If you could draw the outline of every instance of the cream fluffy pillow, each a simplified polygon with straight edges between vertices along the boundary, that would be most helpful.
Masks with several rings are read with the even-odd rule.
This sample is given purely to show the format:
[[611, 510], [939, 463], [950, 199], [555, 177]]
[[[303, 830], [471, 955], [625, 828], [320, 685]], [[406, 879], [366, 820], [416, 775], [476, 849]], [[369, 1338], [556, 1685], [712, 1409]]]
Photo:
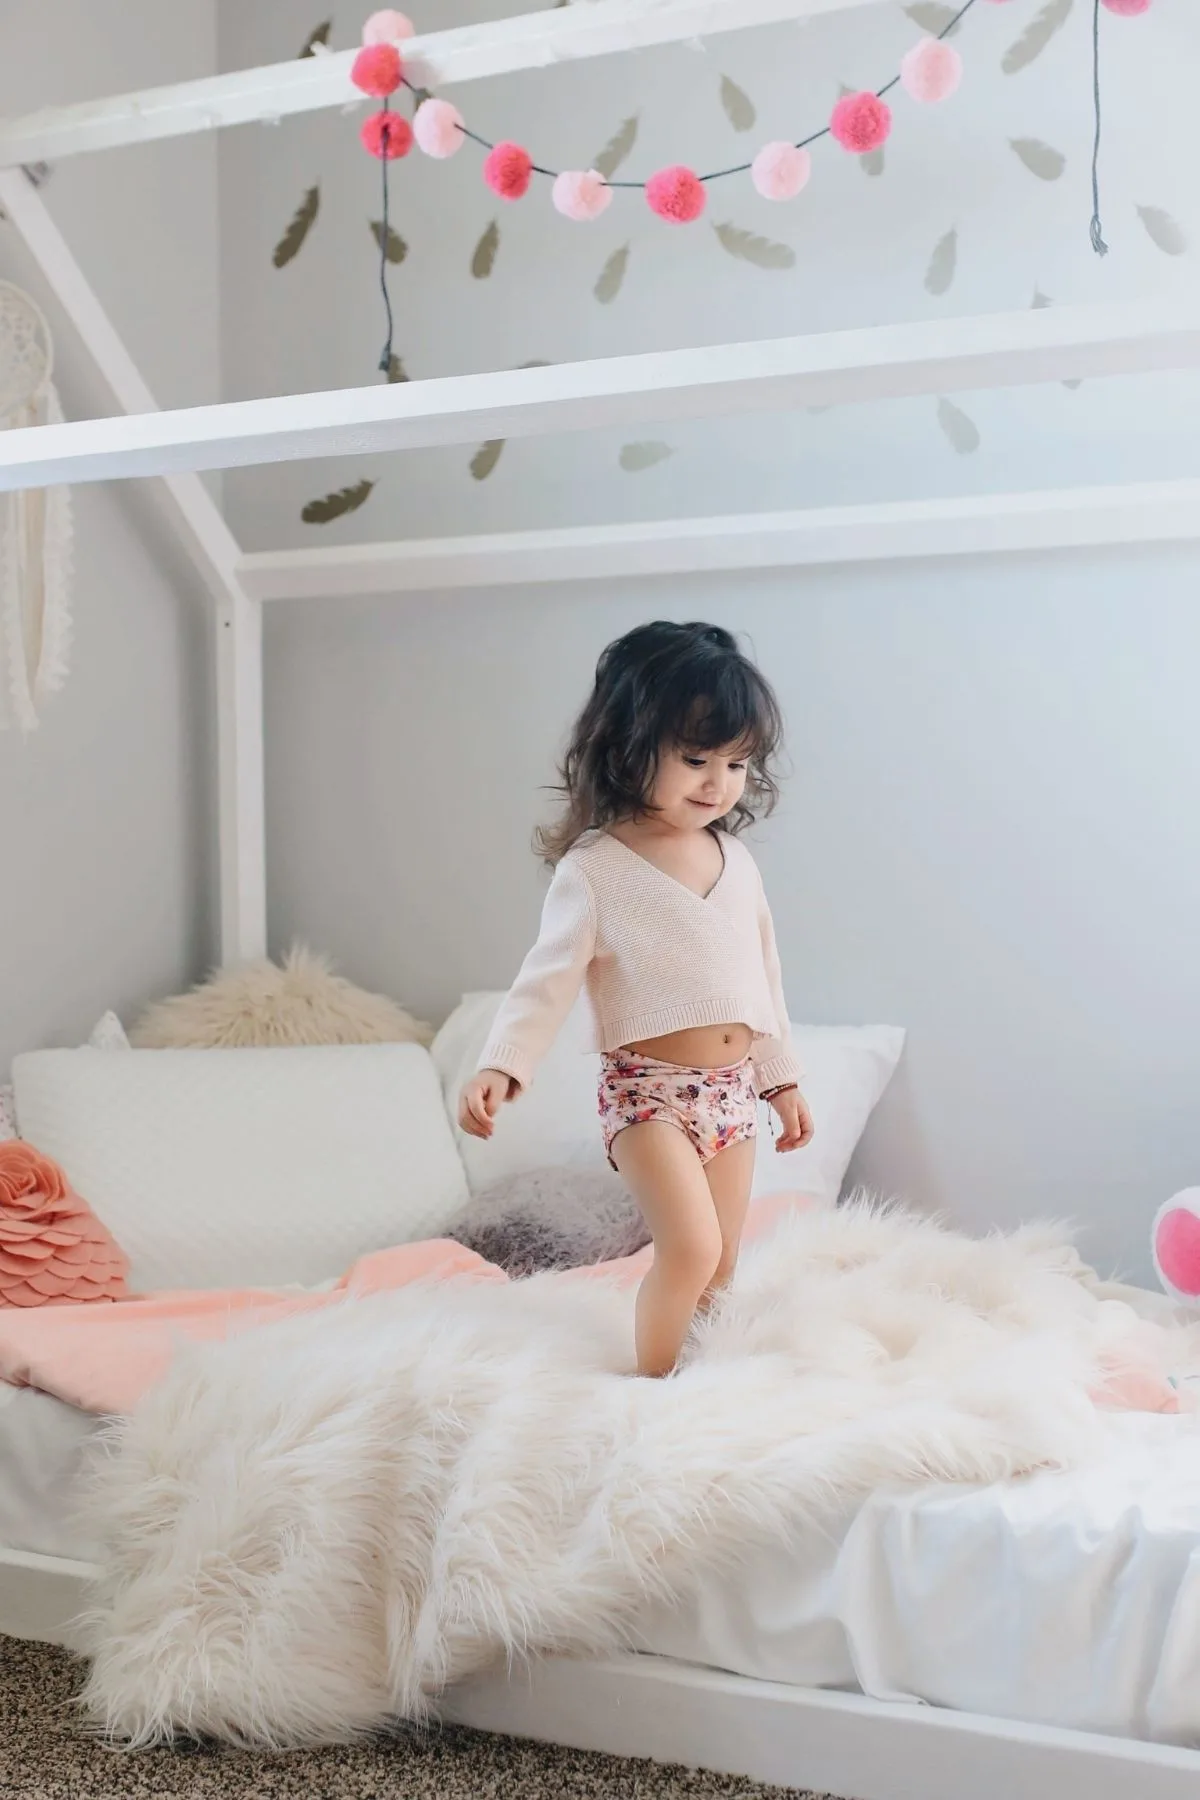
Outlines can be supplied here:
[[189, 992], [149, 1006], [131, 1030], [129, 1039], [135, 1049], [235, 1049], [390, 1043], [430, 1044], [432, 1029], [389, 998], [368, 992], [332, 972], [328, 961], [295, 944], [281, 967], [267, 960], [218, 972]]

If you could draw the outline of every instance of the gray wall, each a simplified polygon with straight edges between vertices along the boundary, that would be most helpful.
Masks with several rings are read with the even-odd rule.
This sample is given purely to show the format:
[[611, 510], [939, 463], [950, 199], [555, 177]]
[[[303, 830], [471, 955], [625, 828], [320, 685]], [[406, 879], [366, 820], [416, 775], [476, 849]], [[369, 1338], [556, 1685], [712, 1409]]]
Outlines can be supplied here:
[[[214, 952], [209, 619], [196, 582], [164, 537], [138, 485], [76, 490], [75, 644], [67, 687], [48, 704], [40, 730], [23, 740], [14, 730], [0, 736], [0, 1078], [15, 1051], [74, 1040], [109, 1006], [129, 1015], [150, 996], [174, 989], [199, 973]], [[216, 144], [195, 139], [62, 161], [43, 191], [47, 205], [163, 405], [219, 398]], [[40, 0], [37, 6], [5, 7], [0, 82], [0, 112], [7, 114], [209, 73], [217, 65], [214, 0], [173, 0], [169, 35], [157, 0], [124, 0], [120, 8], [97, 8], [80, 0]], [[59, 388], [69, 417], [105, 415], [112, 407], [85, 354], [10, 227], [0, 224], [0, 276], [29, 287], [46, 307], [55, 337]]]
[[747, 632], [787, 711], [792, 773], [781, 812], [755, 836], [774, 906], [793, 1016], [815, 1022], [895, 1021], [911, 1032], [904, 1066], [866, 1141], [855, 1175], [984, 1227], [1046, 1213], [1077, 1217], [1097, 1258], [1145, 1273], [1148, 1217], [1161, 1198], [1200, 1174], [1200, 955], [1200, 837], [1195, 826], [1200, 760], [1194, 672], [1200, 664], [1199, 557], [1166, 551], [942, 562], [670, 583], [304, 606], [269, 615], [268, 803], [273, 939], [299, 935], [334, 953], [348, 972], [440, 1017], [465, 988], [506, 984], [534, 933], [543, 879], [527, 846], [562, 737], [605, 640], [642, 618], [704, 616]]

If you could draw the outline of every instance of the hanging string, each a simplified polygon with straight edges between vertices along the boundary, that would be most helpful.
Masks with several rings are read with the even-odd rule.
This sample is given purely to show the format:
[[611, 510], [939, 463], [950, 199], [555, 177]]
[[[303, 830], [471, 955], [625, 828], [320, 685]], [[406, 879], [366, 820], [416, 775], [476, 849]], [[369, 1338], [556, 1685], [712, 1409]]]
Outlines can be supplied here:
[[1101, 99], [1099, 58], [1100, 54], [1100, 10], [1101, 0], [1094, 0], [1093, 15], [1093, 93], [1095, 128], [1092, 162], [1092, 178], [1093, 212], [1090, 224], [1090, 238], [1093, 249], [1100, 258], [1108, 253], [1108, 246], [1103, 236], [1100, 214], [1099, 175], [1099, 158], [1101, 142]]
[[[387, 335], [378, 365], [380, 372], [390, 375], [393, 350], [394, 324], [387, 279], [388, 246], [390, 238], [388, 173], [389, 159], [387, 152], [387, 128], [385, 123], [383, 137], [382, 154], [380, 158], [382, 177], [382, 216], [379, 236], [380, 262], [379, 280], [386, 313]], [[382, 111], [390, 111], [389, 100], [385, 97], [382, 102]]]

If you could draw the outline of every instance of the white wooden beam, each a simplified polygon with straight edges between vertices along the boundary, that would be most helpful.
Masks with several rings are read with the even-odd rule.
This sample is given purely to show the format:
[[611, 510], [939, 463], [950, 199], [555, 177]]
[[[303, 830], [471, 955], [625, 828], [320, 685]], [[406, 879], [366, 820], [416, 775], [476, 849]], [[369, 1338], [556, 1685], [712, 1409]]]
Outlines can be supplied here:
[[[261, 607], [244, 592], [236, 573], [241, 551], [207, 489], [195, 473], [169, 475], [151, 487], [169, 528], [201, 576], [215, 604], [218, 718], [218, 791], [222, 961], [242, 961], [266, 954], [266, 926], [261, 667]], [[120, 408], [145, 415], [156, 410], [154, 397], [34, 186], [20, 169], [0, 170], [0, 206], [24, 240]]]
[[[591, 0], [582, 4], [413, 37], [405, 51], [410, 80], [430, 88], [740, 29], [844, 11], [874, 0]], [[200, 79], [93, 102], [46, 109], [0, 123], [0, 166], [59, 160], [69, 155], [256, 121], [274, 122], [285, 116], [345, 104], [358, 96], [348, 80], [353, 49]]]
[[338, 600], [354, 596], [687, 574], [941, 556], [1200, 541], [1200, 480], [1181, 481], [618, 524], [246, 554], [238, 567], [241, 584], [260, 601]]
[[170, 412], [31, 428], [0, 434], [0, 490], [324, 457], [374, 455], [427, 446], [755, 412], [1200, 366], [1200, 307], [1175, 301], [1131, 308], [1060, 308], [912, 323], [810, 336], [662, 352], [566, 364], [269, 398]]

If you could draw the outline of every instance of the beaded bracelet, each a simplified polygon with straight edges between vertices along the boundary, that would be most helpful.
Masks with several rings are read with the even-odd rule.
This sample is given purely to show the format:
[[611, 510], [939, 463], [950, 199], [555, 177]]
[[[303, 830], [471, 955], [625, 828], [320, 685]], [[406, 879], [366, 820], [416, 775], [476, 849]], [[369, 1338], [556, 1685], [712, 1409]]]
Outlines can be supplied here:
[[782, 1084], [763, 1093], [760, 1097], [763, 1101], [769, 1102], [783, 1093], [797, 1090], [799, 1083], [793, 1082]]

